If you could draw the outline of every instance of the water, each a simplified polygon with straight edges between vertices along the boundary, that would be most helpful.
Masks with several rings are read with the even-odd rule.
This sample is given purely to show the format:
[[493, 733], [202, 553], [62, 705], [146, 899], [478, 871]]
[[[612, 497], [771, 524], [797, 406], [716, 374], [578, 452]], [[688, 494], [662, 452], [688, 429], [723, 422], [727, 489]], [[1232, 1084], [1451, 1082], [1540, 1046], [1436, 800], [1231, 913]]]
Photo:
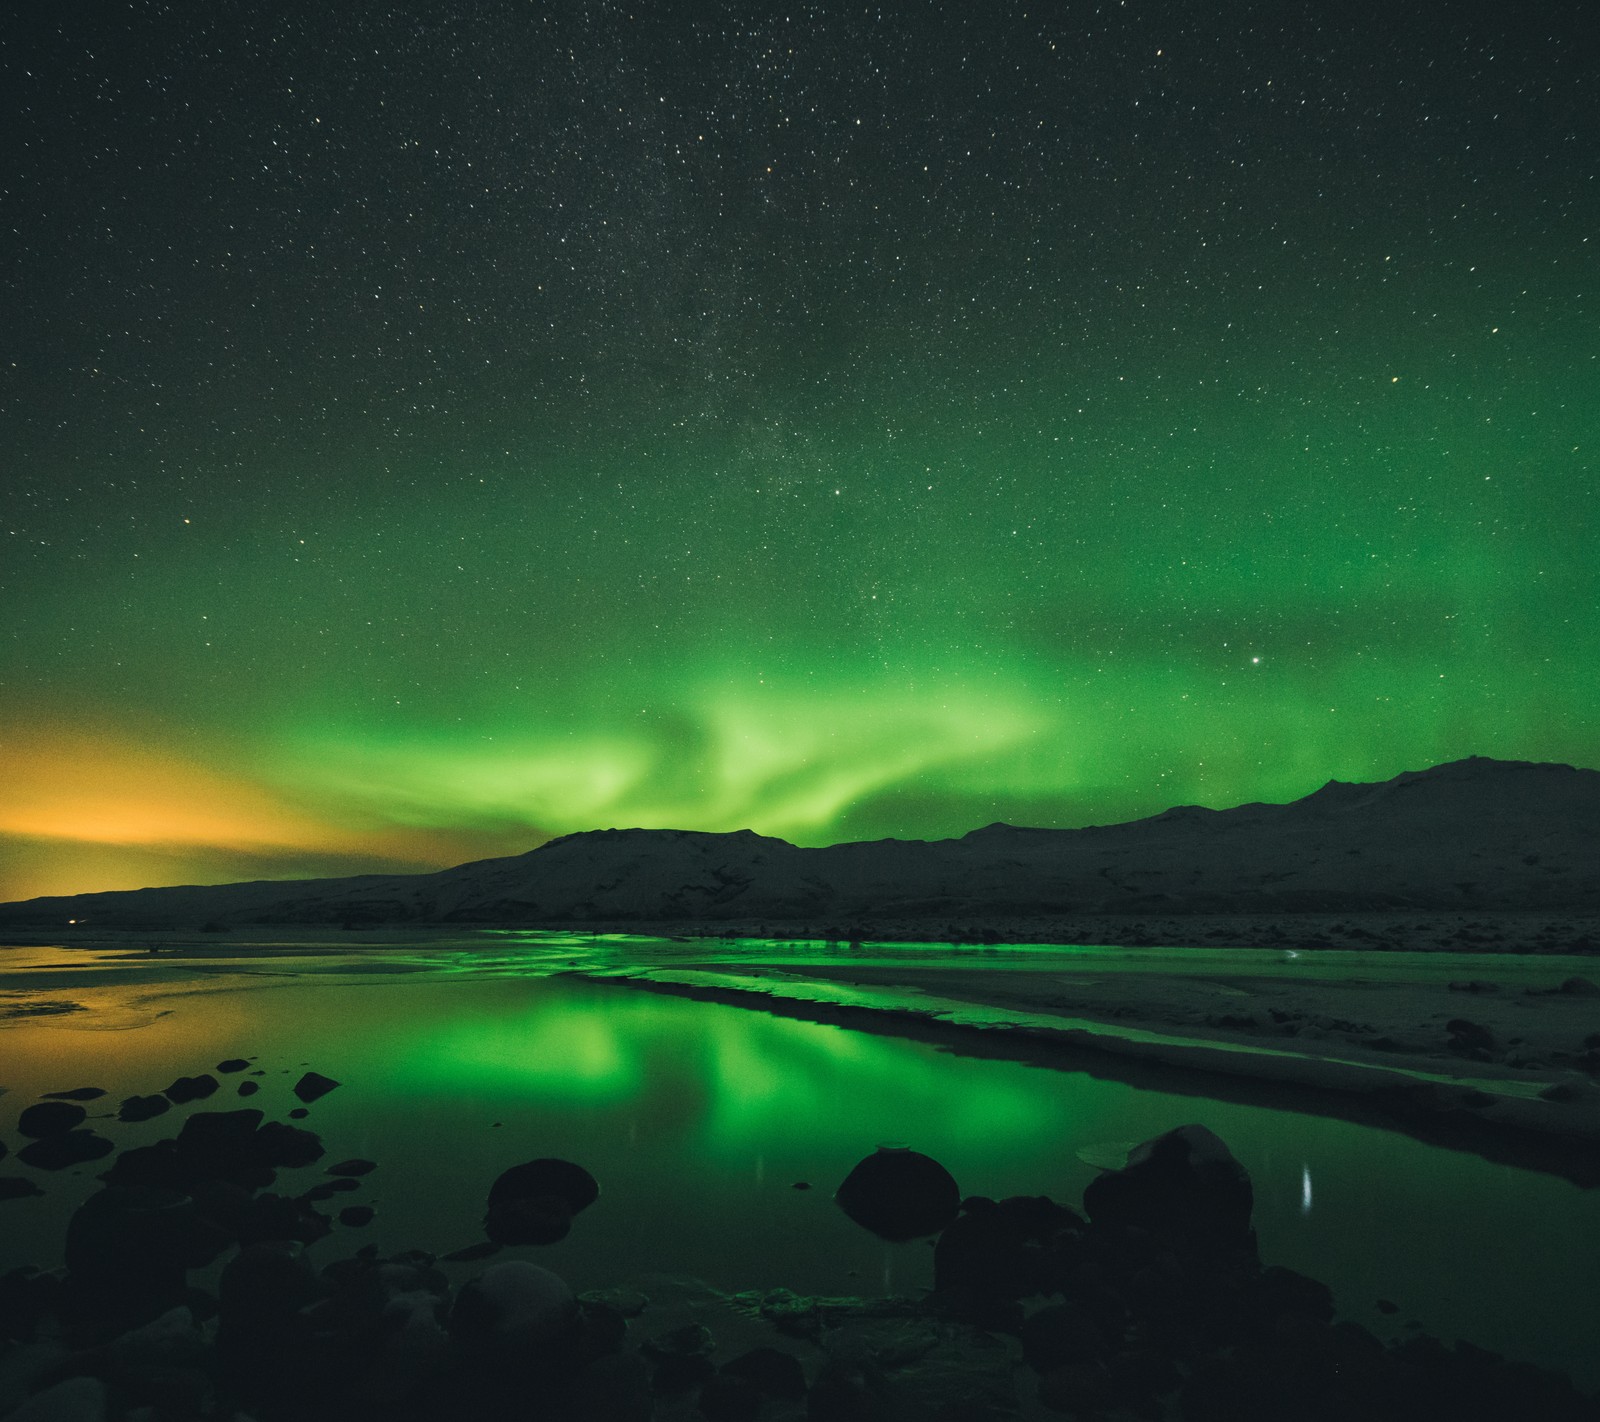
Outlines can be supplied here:
[[[0, 949], [0, 1003], [0, 1021], [0, 1137], [16, 1148], [15, 1116], [43, 1091], [102, 1085], [111, 1103], [237, 1056], [256, 1056], [263, 1089], [248, 1102], [277, 1117], [296, 1104], [290, 1086], [309, 1067], [344, 1083], [310, 1110], [332, 1160], [365, 1155], [380, 1167], [348, 1201], [372, 1203], [378, 1216], [367, 1230], [337, 1230], [313, 1249], [326, 1262], [365, 1242], [446, 1252], [476, 1240], [487, 1185], [507, 1166], [540, 1155], [568, 1156], [592, 1170], [604, 1193], [560, 1245], [524, 1252], [586, 1288], [656, 1273], [696, 1276], [725, 1289], [777, 1286], [830, 1294], [917, 1289], [931, 1284], [931, 1251], [924, 1242], [890, 1247], [857, 1229], [834, 1208], [830, 1194], [856, 1160], [882, 1141], [901, 1140], [942, 1160], [969, 1194], [1047, 1193], [1073, 1205], [1109, 1149], [1197, 1119], [1218, 1132], [1252, 1173], [1262, 1256], [1329, 1281], [1343, 1313], [1387, 1335], [1414, 1318], [1431, 1330], [1570, 1371], [1585, 1386], [1600, 1385], [1591, 1343], [1600, 1324], [1600, 1289], [1592, 1263], [1600, 1236], [1600, 1192], [1343, 1120], [1156, 1090], [1097, 1074], [963, 1056], [920, 1043], [549, 974], [574, 961], [606, 967], [790, 956], [795, 962], [951, 960], [926, 946], [867, 949], [479, 934], [376, 942], [213, 943], [155, 956], [139, 951]], [[47, 1196], [0, 1204], [0, 1267], [56, 1261], [69, 1210], [96, 1187], [97, 1164], [50, 1178], [6, 1158], [0, 1173], [39, 1178]], [[1139, 970], [1131, 950], [1030, 950], [986, 955], [998, 967], [1056, 957], [1097, 973]], [[216, 1097], [148, 1123], [91, 1122], [123, 1146], [169, 1135], [185, 1111], [238, 1105], [228, 1077]], [[1451, 977], [1516, 975], [1529, 960], [1427, 954], [1425, 971]], [[1393, 955], [1343, 955], [1372, 973], [1411, 971]], [[1294, 959], [1248, 952], [1248, 970], [1297, 971]], [[319, 1166], [283, 1173], [281, 1189], [299, 1190], [321, 1177]], [[1566, 971], [1545, 961], [1538, 981]], [[1319, 953], [1315, 972], [1339, 968]]]

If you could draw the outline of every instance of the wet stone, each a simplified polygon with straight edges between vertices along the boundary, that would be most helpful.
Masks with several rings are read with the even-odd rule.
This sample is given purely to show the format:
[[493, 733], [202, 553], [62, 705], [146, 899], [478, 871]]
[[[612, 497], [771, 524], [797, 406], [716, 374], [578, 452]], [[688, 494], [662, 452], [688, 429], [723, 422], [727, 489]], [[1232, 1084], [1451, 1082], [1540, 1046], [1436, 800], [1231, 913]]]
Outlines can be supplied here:
[[192, 1077], [178, 1077], [163, 1093], [173, 1104], [184, 1104], [210, 1096], [218, 1089], [218, 1083], [215, 1077], [208, 1074]]
[[31, 1197], [44, 1193], [33, 1180], [24, 1177], [0, 1176], [0, 1201], [4, 1201]]
[[370, 1224], [375, 1215], [372, 1207], [364, 1205], [353, 1205], [343, 1208], [339, 1213], [339, 1220], [342, 1225], [353, 1228], [359, 1228]]
[[376, 1162], [357, 1158], [353, 1158], [335, 1164], [327, 1168], [325, 1172], [330, 1175], [354, 1177], [364, 1176], [376, 1168]]
[[237, 1089], [237, 1094], [241, 1097], [247, 1097], [256, 1094], [259, 1090], [259, 1084], [254, 1081], [246, 1080], [239, 1083]]
[[84, 1101], [95, 1100], [107, 1094], [106, 1089], [93, 1087], [80, 1087], [64, 1091], [48, 1092], [42, 1094], [45, 1100]]
[[132, 1096], [124, 1099], [118, 1111], [118, 1120], [125, 1122], [138, 1122], [147, 1120], [164, 1113], [170, 1109], [172, 1103], [163, 1095], [152, 1095], [148, 1096]]
[[884, 1146], [858, 1163], [838, 1188], [835, 1198], [842, 1211], [858, 1225], [893, 1243], [937, 1233], [951, 1223], [958, 1213], [962, 1195], [954, 1179], [944, 1167], [930, 1157], [902, 1146]]
[[217, 1064], [215, 1070], [220, 1073], [228, 1074], [240, 1072], [247, 1070], [251, 1064], [246, 1059], [232, 1058]]
[[115, 1148], [114, 1143], [90, 1130], [84, 1129], [38, 1139], [18, 1151], [18, 1159], [38, 1169], [57, 1170], [99, 1159], [111, 1153]]
[[79, 1125], [87, 1116], [83, 1107], [63, 1101], [45, 1101], [30, 1106], [22, 1111], [17, 1123], [18, 1132], [28, 1137], [43, 1138], [65, 1134]]
[[303, 1102], [310, 1104], [336, 1089], [341, 1083], [311, 1070], [305, 1073], [295, 1084], [293, 1088], [294, 1094]]

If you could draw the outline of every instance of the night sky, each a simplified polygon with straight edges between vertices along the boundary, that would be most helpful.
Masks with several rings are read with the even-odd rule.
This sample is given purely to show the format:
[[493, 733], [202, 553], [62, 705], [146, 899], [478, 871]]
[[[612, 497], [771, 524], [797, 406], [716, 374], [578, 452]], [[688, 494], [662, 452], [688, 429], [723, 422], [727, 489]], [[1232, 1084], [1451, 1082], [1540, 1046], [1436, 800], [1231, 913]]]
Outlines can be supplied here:
[[439, 866], [601, 826], [755, 829], [804, 842], [955, 835], [992, 821], [1067, 826], [1308, 793], [1327, 779], [1372, 780], [1472, 753], [1600, 766], [1600, 318], [1600, 84], [1581, 2], [1511, 6], [1282, 3], [824, 4], [125, 5], [106, 2], [13, 14], [0, 34], [0, 332], [0, 895]]

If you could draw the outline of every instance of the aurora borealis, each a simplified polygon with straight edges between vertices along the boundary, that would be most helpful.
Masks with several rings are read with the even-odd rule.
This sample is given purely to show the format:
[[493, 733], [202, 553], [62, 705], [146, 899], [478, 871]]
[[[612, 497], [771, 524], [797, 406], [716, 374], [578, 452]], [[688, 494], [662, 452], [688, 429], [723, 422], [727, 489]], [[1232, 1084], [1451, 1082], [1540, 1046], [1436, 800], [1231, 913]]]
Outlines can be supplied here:
[[1057, 6], [601, 4], [366, 7], [95, 5], [8, 19], [0, 45], [5, 120], [0, 482], [0, 896], [450, 864], [612, 824], [759, 831], [803, 842], [957, 834], [986, 823], [1100, 824], [1182, 804], [1277, 800], [1472, 754], [1600, 765], [1600, 587], [1595, 488], [1600, 100], [1576, 2], [1518, 10], [1108, 2]]

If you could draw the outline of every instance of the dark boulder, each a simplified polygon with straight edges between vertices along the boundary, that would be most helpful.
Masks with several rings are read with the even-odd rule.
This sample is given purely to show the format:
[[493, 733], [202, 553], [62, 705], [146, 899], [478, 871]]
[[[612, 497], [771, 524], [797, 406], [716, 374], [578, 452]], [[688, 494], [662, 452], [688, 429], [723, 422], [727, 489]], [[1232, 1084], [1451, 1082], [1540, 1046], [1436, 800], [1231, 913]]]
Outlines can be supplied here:
[[357, 1158], [343, 1161], [326, 1168], [325, 1174], [337, 1176], [359, 1177], [364, 1176], [376, 1168], [376, 1162]]
[[805, 1395], [806, 1381], [803, 1366], [796, 1355], [768, 1346], [760, 1346], [741, 1354], [722, 1366], [721, 1373], [750, 1382], [764, 1394], [778, 1398], [798, 1399]]
[[124, 1122], [141, 1122], [162, 1114], [171, 1109], [171, 1103], [165, 1095], [136, 1096], [123, 1099], [118, 1112], [118, 1120]]
[[699, 1413], [710, 1422], [757, 1422], [765, 1403], [764, 1395], [755, 1385], [741, 1378], [724, 1373], [705, 1380], [701, 1388], [697, 1401]]
[[370, 1224], [375, 1215], [372, 1207], [363, 1205], [352, 1205], [342, 1209], [339, 1214], [339, 1220], [342, 1225], [353, 1228], [359, 1228]]
[[182, 1293], [186, 1271], [211, 1263], [229, 1244], [227, 1234], [201, 1215], [188, 1195], [160, 1188], [111, 1186], [90, 1197], [71, 1217], [66, 1234], [65, 1259], [70, 1278], [81, 1291], [176, 1300]]
[[960, 1209], [961, 1193], [953, 1177], [936, 1160], [902, 1146], [882, 1146], [855, 1166], [836, 1191], [835, 1200], [846, 1215], [857, 1224], [884, 1239], [897, 1242], [936, 1233], [951, 1223]]
[[44, 1193], [32, 1179], [18, 1176], [0, 1176], [0, 1202], [37, 1196]]
[[1047, 1373], [1070, 1364], [1091, 1364], [1099, 1361], [1107, 1350], [1107, 1339], [1088, 1310], [1081, 1304], [1069, 1302], [1045, 1307], [1024, 1320], [1020, 1333], [1024, 1361], [1038, 1372]]
[[220, 1073], [228, 1074], [240, 1072], [249, 1069], [250, 1064], [248, 1060], [235, 1058], [218, 1063], [214, 1070]]
[[266, 1165], [290, 1168], [312, 1164], [323, 1156], [324, 1148], [319, 1137], [311, 1131], [277, 1122], [266, 1122], [255, 1134], [254, 1149], [257, 1159]]
[[1254, 1194], [1248, 1173], [1216, 1135], [1201, 1125], [1186, 1125], [1140, 1144], [1131, 1151], [1123, 1169], [1101, 1174], [1085, 1188], [1083, 1199], [1086, 1212], [1095, 1226], [1136, 1226], [1178, 1245], [1199, 1250], [1254, 1248], [1250, 1222]]
[[324, 1290], [316, 1272], [298, 1244], [283, 1242], [264, 1242], [245, 1246], [222, 1272], [219, 1287], [219, 1304], [223, 1327], [240, 1322], [280, 1318], [293, 1314], [322, 1296]]
[[184, 1104], [210, 1096], [218, 1089], [218, 1083], [215, 1077], [208, 1074], [192, 1077], [179, 1077], [162, 1093], [174, 1104]]
[[1085, 1226], [1076, 1212], [1042, 1197], [1018, 1197], [998, 1203], [980, 1196], [962, 1202], [962, 1214], [939, 1235], [934, 1254], [935, 1288], [942, 1291], [967, 1290], [983, 1299], [1015, 1299], [1051, 1290], [1064, 1253]]
[[244, 1097], [252, 1096], [258, 1092], [260, 1087], [258, 1082], [250, 1080], [240, 1081], [237, 1087], [237, 1095]]
[[542, 1158], [509, 1168], [495, 1180], [489, 1193], [484, 1224], [489, 1240], [502, 1244], [545, 1244], [557, 1242], [569, 1232], [573, 1216], [593, 1203], [600, 1191], [597, 1183], [585, 1168], [560, 1158]]
[[553, 1348], [569, 1336], [578, 1314], [577, 1300], [566, 1282], [552, 1272], [521, 1260], [493, 1264], [459, 1290], [449, 1321], [449, 1332], [466, 1352], [500, 1362]]
[[107, 1094], [106, 1089], [93, 1087], [80, 1087], [67, 1090], [41, 1093], [44, 1100], [86, 1101], [95, 1100]]
[[87, 1116], [84, 1107], [64, 1101], [48, 1100], [31, 1105], [22, 1111], [16, 1124], [19, 1134], [33, 1138], [44, 1138], [66, 1134], [81, 1124]]
[[86, 1129], [38, 1138], [18, 1151], [18, 1159], [38, 1169], [57, 1170], [103, 1158], [115, 1149], [114, 1142]]
[[339, 1082], [313, 1071], [304, 1074], [293, 1087], [294, 1094], [303, 1102], [311, 1104], [340, 1086]]

